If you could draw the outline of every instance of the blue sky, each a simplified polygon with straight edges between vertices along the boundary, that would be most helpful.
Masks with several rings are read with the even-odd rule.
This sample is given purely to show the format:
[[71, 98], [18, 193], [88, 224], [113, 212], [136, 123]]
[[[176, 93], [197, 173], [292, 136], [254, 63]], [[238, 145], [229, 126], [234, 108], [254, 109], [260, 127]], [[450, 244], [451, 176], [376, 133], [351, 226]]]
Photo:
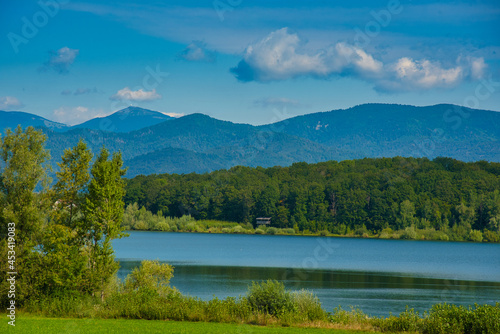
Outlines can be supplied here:
[[364, 103], [395, 103], [417, 105], [448, 103], [500, 111], [500, 6], [497, 1], [307, 1], [194, 0], [188, 1], [49, 0], [33, 1], [18, 0], [0, 3], [0, 110], [17, 110], [37, 114], [49, 119], [75, 125], [94, 117], [106, 115], [132, 104], [174, 115], [200, 112], [219, 119], [255, 124], [265, 124], [302, 114], [350, 107]]

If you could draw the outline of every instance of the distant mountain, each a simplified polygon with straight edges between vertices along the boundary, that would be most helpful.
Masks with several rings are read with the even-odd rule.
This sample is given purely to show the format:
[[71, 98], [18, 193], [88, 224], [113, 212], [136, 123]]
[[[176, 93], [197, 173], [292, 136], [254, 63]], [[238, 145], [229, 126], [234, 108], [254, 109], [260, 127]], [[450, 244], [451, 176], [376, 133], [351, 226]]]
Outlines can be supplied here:
[[486, 160], [500, 162], [500, 112], [473, 109], [447, 104], [422, 107], [390, 104], [364, 104], [349, 109], [309, 114], [292, 118], [270, 125], [262, 126], [261, 129], [269, 129], [307, 139], [331, 147], [335, 147], [348, 151], [356, 152], [360, 156], [373, 157], [413, 156], [433, 158], [439, 156], [447, 156], [466, 161]]
[[140, 173], [144, 174], [174, 172], [178, 173], [207, 172], [223, 168], [229, 168], [236, 165], [261, 166], [288, 165], [297, 161], [313, 162], [333, 159], [338, 160], [349, 157], [348, 153], [300, 138], [294, 136], [267, 131], [247, 124], [239, 124], [218, 120], [202, 114], [193, 114], [128, 133], [113, 133], [99, 130], [75, 129], [62, 133], [48, 132], [48, 145], [54, 157], [59, 157], [65, 148], [74, 146], [82, 137], [96, 153], [103, 145], [113, 151], [121, 151], [129, 169], [127, 176], [131, 177]]
[[73, 126], [72, 128], [84, 128], [94, 130], [100, 130], [112, 132], [123, 133], [137, 130], [158, 124], [165, 121], [173, 119], [174, 118], [159, 112], [132, 106], [116, 112], [106, 117], [95, 118], [81, 124]]
[[[266, 167], [278, 165], [285, 166], [301, 161], [312, 163], [329, 160], [341, 160], [374, 157], [408, 156], [433, 158], [440, 155], [466, 161], [486, 160], [500, 163], [500, 112], [470, 109], [451, 105], [440, 105], [421, 107], [387, 104], [365, 104], [348, 109], [317, 113], [291, 118], [271, 125], [255, 126], [218, 120], [202, 114], [193, 114], [178, 118], [167, 118], [161, 122], [155, 118], [159, 113], [138, 108], [128, 108], [105, 118], [88, 123], [91, 128], [75, 127], [63, 132], [53, 130], [62, 128], [42, 126], [48, 138], [47, 145], [52, 154], [54, 170], [65, 148], [75, 146], [80, 137], [84, 139], [95, 154], [105, 145], [110, 151], [121, 151], [128, 170], [127, 177], [132, 177], [138, 174], [207, 172], [218, 169], [232, 167], [237, 165]], [[104, 128], [97, 124], [105, 120], [110, 121], [111, 127]], [[152, 120], [159, 123], [153, 125], [141, 127]], [[145, 123], [140, 123], [141, 116], [146, 119]]]
[[0, 111], [0, 130], [2, 134], [6, 128], [14, 129], [20, 124], [24, 128], [29, 126], [38, 127], [44, 127], [56, 131], [63, 131], [68, 129], [68, 126], [61, 123], [54, 122], [33, 114], [23, 112], [15, 111]]

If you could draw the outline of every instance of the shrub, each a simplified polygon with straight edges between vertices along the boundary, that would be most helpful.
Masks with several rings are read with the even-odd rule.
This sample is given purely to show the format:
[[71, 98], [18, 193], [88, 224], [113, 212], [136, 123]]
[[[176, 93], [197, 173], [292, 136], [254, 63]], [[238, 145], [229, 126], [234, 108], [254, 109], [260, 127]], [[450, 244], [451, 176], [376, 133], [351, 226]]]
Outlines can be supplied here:
[[296, 310], [296, 306], [292, 295], [290, 292], [286, 291], [283, 283], [273, 280], [270, 280], [260, 283], [253, 282], [249, 287], [247, 298], [250, 305], [253, 310], [262, 312], [276, 316], [282, 315], [287, 312], [292, 312]]
[[331, 322], [345, 325], [354, 324], [358, 325], [361, 324], [366, 324], [369, 320], [366, 314], [364, 314], [361, 310], [357, 309], [351, 308], [351, 311], [343, 310], [340, 305], [338, 308], [335, 308], [333, 313], [330, 317]]
[[232, 230], [232, 233], [241, 234], [243, 234], [247, 232], [243, 227], [238, 225], [239, 226], [235, 226]]
[[145, 222], [141, 220], [138, 220], [133, 226], [134, 229], [137, 230], [148, 230], [149, 228], [148, 224]]
[[163, 221], [163, 222], [158, 223], [155, 228], [155, 230], [160, 231], [168, 231], [170, 230], [170, 226], [167, 224], [169, 223], [167, 223]]
[[402, 239], [415, 240], [418, 238], [418, 235], [414, 227], [412, 226], [406, 228], [400, 238]]
[[499, 234], [489, 230], [484, 230], [484, 239], [489, 242], [492, 242], [496, 243], [500, 242], [500, 236]]
[[419, 316], [418, 312], [416, 312], [412, 309], [408, 309], [408, 306], [405, 311], [398, 316], [400, 317], [391, 316], [386, 319], [377, 319], [373, 322], [375, 326], [379, 327], [382, 331], [399, 332], [417, 332], [422, 328], [423, 324], [423, 319]]
[[437, 304], [432, 307], [426, 322], [425, 328], [423, 332], [427, 334], [464, 333], [464, 326], [463, 322], [467, 315], [467, 310], [462, 306], [443, 304]]
[[195, 222], [191, 222], [187, 224], [186, 223], [185, 229], [186, 231], [191, 232], [196, 232], [198, 228]]
[[266, 233], [270, 235], [273, 235], [277, 234], [278, 230], [277, 228], [273, 227], [269, 227], [266, 232]]
[[327, 314], [322, 308], [319, 300], [312, 292], [305, 290], [301, 290], [292, 294], [294, 303], [299, 314], [304, 316], [308, 321], [326, 320]]
[[483, 235], [481, 231], [472, 229], [469, 233], [469, 241], [478, 242], [482, 242], [483, 238]]
[[139, 268], [135, 268], [126, 278], [124, 288], [125, 292], [136, 291], [160, 295], [161, 296], [166, 296], [174, 291], [169, 285], [170, 280], [173, 276], [173, 267], [167, 264], [162, 264], [158, 261], [144, 260]]
[[262, 229], [258, 228], [255, 230], [255, 234], [265, 234], [265, 231]]
[[500, 303], [496, 303], [496, 306], [490, 305], [485, 305], [479, 306], [475, 303], [475, 310], [473, 310], [471, 316], [467, 318], [469, 321], [466, 326], [466, 330], [470, 333], [500, 333]]
[[382, 230], [379, 235], [379, 238], [383, 239], [387, 239], [391, 238], [393, 234], [393, 230], [390, 228], [386, 228]]
[[500, 302], [495, 305], [487, 305], [479, 306], [475, 303], [475, 309], [467, 308], [460, 306], [445, 304], [438, 304], [433, 306], [430, 311], [423, 330], [423, 334], [445, 334], [458, 333], [477, 334], [500, 333]]

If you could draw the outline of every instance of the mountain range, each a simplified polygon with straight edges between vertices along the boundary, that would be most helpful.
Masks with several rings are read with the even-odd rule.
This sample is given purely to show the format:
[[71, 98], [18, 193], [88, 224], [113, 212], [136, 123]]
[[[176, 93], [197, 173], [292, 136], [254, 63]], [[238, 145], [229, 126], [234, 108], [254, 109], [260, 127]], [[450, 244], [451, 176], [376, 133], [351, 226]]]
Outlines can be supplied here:
[[120, 150], [128, 168], [127, 177], [132, 177], [139, 174], [207, 172], [239, 165], [268, 167], [278, 165], [284, 166], [301, 161], [313, 163], [321, 161], [376, 157], [410, 156], [434, 158], [438, 156], [446, 156], [465, 161], [486, 160], [500, 162], [500, 112], [474, 109], [445, 104], [423, 107], [389, 104], [365, 104], [346, 109], [315, 113], [294, 117], [269, 125], [255, 126], [218, 120], [203, 114], [193, 114], [177, 118], [170, 117], [162, 113], [135, 107], [130, 107], [103, 118], [97, 118], [72, 127], [50, 121], [39, 116], [18, 112], [0, 112], [0, 130], [20, 124], [24, 127], [31, 125], [42, 129], [48, 137], [47, 144], [56, 163], [66, 148], [74, 146], [82, 137], [93, 151], [97, 153], [103, 145], [112, 151]]

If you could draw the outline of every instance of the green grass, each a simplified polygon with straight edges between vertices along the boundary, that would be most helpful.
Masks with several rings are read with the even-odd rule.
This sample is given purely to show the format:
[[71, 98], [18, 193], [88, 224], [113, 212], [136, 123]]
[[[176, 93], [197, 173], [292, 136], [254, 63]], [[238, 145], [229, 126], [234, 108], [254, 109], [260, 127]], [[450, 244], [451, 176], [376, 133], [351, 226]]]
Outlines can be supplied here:
[[[270, 333], [300, 334], [304, 333], [323, 334], [329, 333], [334, 334], [341, 334], [364, 333], [357, 331], [308, 328], [280, 327], [268, 327], [234, 324], [207, 323], [201, 322], [188, 322], [166, 321], [112, 319], [72, 319], [50, 318], [42, 318], [20, 315], [16, 320], [16, 324], [15, 328], [8, 325], [6, 320], [0, 327], [0, 332], [5, 333], [42, 334], [57, 334], [116, 333], [175, 333], [198, 334], [249, 333]], [[6, 327], [11, 327], [6, 330], [3, 329]]]

